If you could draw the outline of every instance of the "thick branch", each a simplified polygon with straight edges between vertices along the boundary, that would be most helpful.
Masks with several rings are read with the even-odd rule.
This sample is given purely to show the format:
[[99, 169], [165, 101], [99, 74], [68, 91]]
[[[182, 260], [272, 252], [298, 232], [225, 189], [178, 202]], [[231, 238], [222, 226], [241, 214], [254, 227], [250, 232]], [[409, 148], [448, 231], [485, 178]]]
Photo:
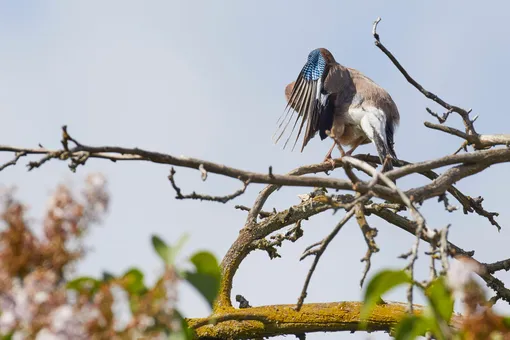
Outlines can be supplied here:
[[[294, 309], [295, 305], [280, 305], [256, 307], [239, 309], [229, 308], [220, 310], [210, 317], [203, 319], [188, 319], [189, 326], [195, 329], [198, 338], [219, 339], [248, 339], [290, 334], [331, 331], [358, 331], [360, 324], [360, 311], [362, 304], [358, 302], [340, 302], [333, 303], [304, 304], [299, 312]], [[376, 306], [367, 323], [367, 331], [389, 331], [406, 313], [406, 305], [399, 303], [387, 303]], [[414, 306], [417, 314], [421, 313], [421, 306]]]
[[[246, 221], [246, 225], [256, 223], [257, 217], [266, 201], [271, 194], [281, 186], [273, 184], [265, 187], [259, 194], [254, 204], [249, 213]], [[312, 173], [317, 173], [326, 171], [331, 169], [331, 163], [321, 163], [310, 165], [302, 166], [295, 169], [286, 174], [290, 176], [299, 176]], [[334, 160], [333, 168], [335, 169], [342, 166], [344, 164], [339, 160]]]
[[[446, 163], [457, 161], [469, 161], [478, 160], [477, 164], [466, 165], [457, 167], [450, 171], [436, 178], [431, 184], [406, 192], [406, 196], [414, 196], [414, 199], [421, 200], [443, 194], [455, 181], [481, 170], [488, 158], [494, 160], [510, 159], [510, 151], [506, 149], [500, 149], [498, 150], [490, 150], [467, 154], [451, 156], [445, 157], [438, 161], [433, 161], [415, 164], [410, 164], [398, 169], [386, 173], [387, 177], [397, 178], [410, 173], [428, 171], [430, 167], [438, 167], [442, 166]], [[233, 245], [225, 257], [222, 264], [224, 272], [225, 281], [223, 283], [219, 301], [220, 305], [230, 305], [230, 292], [232, 283], [232, 279], [236, 269], [247, 254], [252, 250], [248, 245], [258, 239], [266, 237], [269, 233], [290, 224], [273, 225], [273, 228], [266, 230], [263, 224], [257, 225], [253, 225], [253, 219], [249, 218], [246, 225], [247, 227], [242, 230], [238, 239]], [[252, 209], [253, 217], [257, 215], [269, 195], [276, 190], [276, 186], [268, 186], [261, 193], [257, 199], [256, 204]], [[394, 193], [392, 189], [387, 188], [395, 198], [393, 197], [392, 202], [403, 203], [401, 196]], [[344, 162], [350, 160], [350, 165], [355, 160], [351, 158], [344, 158]], [[357, 183], [358, 186], [370, 187], [370, 185], [361, 183]], [[319, 207], [321, 211], [328, 209], [327, 205]], [[462, 204], [470, 206], [469, 199], [465, 198], [469, 201]], [[319, 212], [309, 212], [311, 216]], [[460, 193], [454, 190], [459, 198]], [[263, 231], [257, 236], [257, 231]], [[408, 201], [406, 205], [411, 206]], [[296, 223], [296, 219], [291, 223]], [[400, 169], [401, 173], [397, 173]], [[463, 194], [460, 198], [464, 198]]]
[[[30, 170], [40, 166], [51, 159], [72, 160], [82, 160], [85, 154], [86, 159], [95, 158], [108, 159], [114, 161], [127, 160], [148, 161], [154, 163], [171, 165], [195, 169], [238, 179], [244, 182], [271, 184], [282, 186], [320, 187], [352, 191], [353, 186], [350, 181], [342, 179], [336, 179], [313, 176], [279, 175], [270, 173], [265, 174], [247, 171], [212, 162], [183, 156], [177, 157], [171, 155], [134, 148], [114, 147], [110, 146], [94, 147], [81, 144], [67, 150], [29, 149], [22, 149], [5, 146], [0, 146], [0, 151], [17, 152], [24, 152], [28, 154], [42, 154], [46, 156], [35, 162], [30, 162], [28, 166]], [[371, 191], [379, 197], [389, 200], [396, 197], [391, 191], [381, 185], [370, 188], [362, 184], [357, 186], [357, 190], [362, 193]], [[313, 168], [315, 172], [330, 170], [331, 164], [323, 163], [307, 167]], [[84, 160], [79, 164], [85, 164]]]
[[[36, 154], [45, 156], [38, 161], [29, 163], [29, 170], [38, 167], [52, 159], [71, 160], [73, 167], [84, 164], [89, 158], [97, 158], [108, 159], [112, 161], [127, 160], [147, 161], [154, 163], [186, 167], [196, 169], [203, 173], [213, 173], [238, 179], [244, 182], [272, 184], [262, 191], [249, 214], [247, 226], [252, 226], [244, 231], [229, 252], [226, 262], [231, 262], [238, 266], [242, 260], [253, 248], [251, 243], [266, 236], [270, 233], [283, 227], [333, 207], [330, 202], [319, 202], [315, 200], [310, 205], [316, 209], [297, 212], [290, 210], [276, 215], [267, 219], [259, 226], [252, 228], [259, 212], [268, 196], [281, 185], [320, 187], [348, 190], [353, 190], [353, 183], [347, 180], [310, 176], [298, 176], [304, 174], [329, 170], [331, 165], [327, 163], [316, 164], [299, 168], [287, 175], [265, 174], [246, 171], [203, 160], [186, 157], [175, 157], [171, 155], [134, 148], [114, 147], [110, 146], [94, 147], [79, 143], [64, 130], [64, 148], [60, 150], [51, 150], [42, 148], [34, 149], [24, 149], [7, 146], [0, 146], [0, 150], [25, 155]], [[420, 188], [412, 189], [407, 195], [413, 194], [415, 199], [420, 200], [439, 195], [448, 190], [453, 193], [457, 193], [457, 199], [463, 199], [458, 192], [454, 191], [451, 186], [455, 181], [480, 171], [492, 164], [510, 161], [510, 150], [505, 148], [444, 157], [440, 159], [414, 164], [405, 165], [386, 174], [388, 178], [395, 179], [416, 172], [426, 172], [438, 167], [461, 163], [477, 163], [468, 165], [462, 165], [452, 169], [435, 179], [432, 183]], [[395, 203], [402, 203], [401, 197], [388, 187], [361, 182], [356, 184], [356, 190], [361, 193], [372, 193], [377, 196]], [[230, 305], [230, 292], [233, 272], [227, 276], [219, 304]], [[275, 219], [285, 216], [289, 218], [283, 223]], [[335, 160], [335, 167], [345, 164], [340, 160]], [[69, 148], [68, 141], [77, 144], [74, 148]], [[230, 266], [224, 270], [228, 272], [236, 266]], [[467, 204], [464, 200], [463, 205], [466, 209]]]
[[215, 309], [219, 309], [232, 306], [230, 300], [233, 278], [241, 263], [250, 252], [258, 248], [256, 241], [264, 238], [270, 234], [278, 230], [330, 209], [334, 209], [350, 207], [355, 198], [351, 195], [337, 195], [329, 197], [321, 195], [294, 206], [286, 210], [273, 215], [256, 224], [248, 224], [241, 230], [237, 239], [232, 245], [223, 259], [221, 264], [222, 274], [222, 281]]
[[[290, 175], [262, 174], [229, 167], [224, 165], [203, 160], [186, 157], [175, 157], [171, 155], [143, 150], [138, 148], [128, 148], [107, 146], [99, 147], [92, 147], [83, 144], [79, 144], [73, 148], [58, 150], [51, 150], [42, 148], [36, 149], [24, 149], [7, 146], [0, 146], [0, 151], [5, 151], [17, 153], [23, 152], [27, 155], [32, 154], [41, 154], [46, 155], [38, 161], [29, 163], [29, 170], [38, 167], [51, 159], [71, 160], [71, 166], [74, 170], [79, 165], [83, 165], [89, 158], [100, 158], [114, 161], [125, 160], [136, 160], [198, 169], [203, 173], [213, 173], [238, 179], [244, 182], [273, 184], [277, 187], [269, 187], [264, 190], [269, 194], [282, 185], [290, 186], [319, 187], [344, 190], [353, 190], [353, 183], [347, 180], [310, 176], [297, 176], [303, 173], [319, 172], [331, 169], [329, 163], [323, 163], [304, 167]], [[387, 173], [388, 178], [395, 179], [413, 173], [426, 171], [442, 166], [468, 162], [490, 164], [510, 161], [510, 150], [506, 148], [444, 157], [439, 159], [405, 166]], [[397, 195], [386, 187], [379, 185], [369, 186], [365, 183], [356, 183], [356, 191], [364, 194], [369, 191], [378, 197], [394, 202], [402, 203]], [[253, 222], [268, 195], [261, 195], [249, 215], [251, 222]], [[343, 164], [341, 160], [335, 160], [335, 167]], [[450, 185], [440, 188], [443, 192], [448, 189]]]

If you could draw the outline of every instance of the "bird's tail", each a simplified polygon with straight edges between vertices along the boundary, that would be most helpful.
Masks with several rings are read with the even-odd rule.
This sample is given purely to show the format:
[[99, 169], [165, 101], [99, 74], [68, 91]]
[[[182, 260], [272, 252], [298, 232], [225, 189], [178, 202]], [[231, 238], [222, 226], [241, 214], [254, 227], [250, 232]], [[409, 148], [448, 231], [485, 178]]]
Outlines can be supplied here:
[[385, 172], [393, 170], [393, 166], [392, 162], [396, 157], [393, 147], [388, 145], [387, 141], [382, 138], [384, 137], [377, 133], [374, 133], [374, 143], [376, 147], [381, 163], [383, 167], [381, 172]]

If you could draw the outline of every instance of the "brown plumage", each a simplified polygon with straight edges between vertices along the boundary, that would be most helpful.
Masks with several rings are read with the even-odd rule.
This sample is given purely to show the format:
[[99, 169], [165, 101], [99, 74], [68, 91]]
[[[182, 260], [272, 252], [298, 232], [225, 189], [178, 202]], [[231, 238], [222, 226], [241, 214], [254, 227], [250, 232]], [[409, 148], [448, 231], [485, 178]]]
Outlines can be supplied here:
[[[373, 142], [383, 163], [388, 158], [396, 158], [393, 146], [394, 131], [400, 120], [398, 109], [391, 97], [386, 91], [360, 72], [354, 69], [345, 67], [337, 63], [329, 51], [322, 49], [318, 49], [311, 52], [318, 51], [327, 64], [321, 69], [317, 68], [310, 59], [301, 72], [296, 81], [286, 85], [285, 94], [289, 107], [298, 113], [294, 127], [301, 118], [301, 127], [307, 122], [301, 151], [316, 133], [320, 132], [321, 140], [329, 136], [334, 139], [343, 155], [342, 145], [353, 147], [346, 153], [351, 154], [357, 146]], [[290, 118], [284, 117], [280, 125], [281, 131], [280, 138], [292, 118], [292, 114]], [[306, 79], [307, 73], [312, 67], [313, 76], [318, 79]], [[392, 169], [391, 161], [386, 169]], [[297, 141], [301, 132], [301, 128], [295, 140]], [[331, 157], [329, 152], [326, 158]], [[285, 119], [287, 123], [283, 126]]]

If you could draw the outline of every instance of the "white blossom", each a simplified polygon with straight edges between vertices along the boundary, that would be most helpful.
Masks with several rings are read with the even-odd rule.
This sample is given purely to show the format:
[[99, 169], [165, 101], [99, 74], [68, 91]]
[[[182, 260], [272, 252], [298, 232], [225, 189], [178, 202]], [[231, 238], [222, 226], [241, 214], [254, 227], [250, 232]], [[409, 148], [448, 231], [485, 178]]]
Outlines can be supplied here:
[[455, 292], [462, 292], [468, 283], [472, 281], [475, 273], [480, 273], [483, 271], [483, 267], [476, 261], [470, 258], [466, 257], [458, 257], [456, 261], [452, 261], [446, 276], [449, 287]]

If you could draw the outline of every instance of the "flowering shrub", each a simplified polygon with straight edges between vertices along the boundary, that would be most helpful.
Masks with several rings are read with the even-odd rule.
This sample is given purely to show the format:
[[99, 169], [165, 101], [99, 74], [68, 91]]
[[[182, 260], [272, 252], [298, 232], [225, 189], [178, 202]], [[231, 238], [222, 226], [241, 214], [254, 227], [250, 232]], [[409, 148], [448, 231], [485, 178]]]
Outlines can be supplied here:
[[[501, 340], [510, 338], [510, 318], [496, 314], [492, 309], [495, 299], [487, 299], [485, 290], [476, 282], [474, 273], [483, 274], [486, 268], [467, 256], [458, 256], [445, 273], [424, 285], [416, 282], [411, 282], [410, 277], [406, 271], [384, 270], [375, 275], [368, 284], [365, 293], [363, 317], [366, 318], [377, 303], [382, 303], [381, 295], [390, 290], [402, 284], [412, 284], [417, 286], [424, 294], [428, 303], [425, 309], [416, 314], [409, 314], [397, 324], [392, 334], [397, 340], [412, 339], [425, 335], [432, 336], [436, 339], [462, 339], [466, 340], [487, 339]], [[463, 310], [463, 314], [454, 314], [454, 298], [461, 299]]]
[[[176, 306], [177, 297], [176, 290], [179, 280], [185, 280], [194, 286], [212, 304], [219, 286], [219, 267], [216, 258], [210, 253], [204, 251], [194, 254], [189, 261], [195, 266], [195, 271], [186, 271], [176, 268], [175, 259], [184, 242], [184, 238], [173, 248], [156, 236], [151, 237], [154, 249], [164, 262], [164, 269], [161, 276], [151, 288], [145, 285], [142, 271], [134, 267], [118, 277], [106, 272], [102, 278], [84, 277], [72, 278], [73, 265], [86, 255], [83, 244], [84, 237], [93, 224], [100, 223], [108, 208], [109, 198], [106, 179], [97, 173], [87, 176], [82, 194], [79, 198], [65, 186], [58, 186], [49, 199], [45, 217], [43, 221], [43, 236], [37, 237], [27, 222], [25, 206], [14, 198], [12, 194], [5, 194], [3, 198], [2, 229], [0, 233], [0, 335], [6, 339], [131, 339], [140, 338], [163, 339], [186, 339], [192, 336]], [[128, 321], [115, 307], [123, 301], [129, 306], [124, 314], [128, 314]]]

